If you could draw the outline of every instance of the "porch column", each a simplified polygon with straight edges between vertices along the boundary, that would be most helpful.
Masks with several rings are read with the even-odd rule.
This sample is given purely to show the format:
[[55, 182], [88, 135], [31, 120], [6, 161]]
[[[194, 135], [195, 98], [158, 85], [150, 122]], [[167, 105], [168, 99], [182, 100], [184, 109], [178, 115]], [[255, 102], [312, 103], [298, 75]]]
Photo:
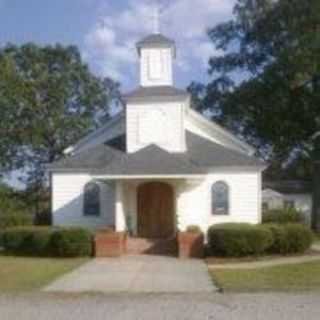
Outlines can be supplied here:
[[116, 230], [117, 232], [121, 232], [126, 231], [126, 222], [124, 209], [123, 200], [124, 202], [123, 188], [123, 184], [121, 181], [117, 181], [116, 184], [116, 196], [115, 215], [115, 224]]

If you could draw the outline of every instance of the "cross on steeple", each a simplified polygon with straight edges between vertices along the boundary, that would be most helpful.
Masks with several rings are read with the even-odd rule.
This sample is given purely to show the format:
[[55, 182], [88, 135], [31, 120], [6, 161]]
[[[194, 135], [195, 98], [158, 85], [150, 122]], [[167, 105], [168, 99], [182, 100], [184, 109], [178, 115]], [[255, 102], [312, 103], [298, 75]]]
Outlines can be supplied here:
[[153, 3], [153, 12], [152, 16], [153, 24], [153, 33], [155, 34], [159, 34], [160, 32], [160, 18], [161, 12], [159, 4], [157, 0], [154, 0]]

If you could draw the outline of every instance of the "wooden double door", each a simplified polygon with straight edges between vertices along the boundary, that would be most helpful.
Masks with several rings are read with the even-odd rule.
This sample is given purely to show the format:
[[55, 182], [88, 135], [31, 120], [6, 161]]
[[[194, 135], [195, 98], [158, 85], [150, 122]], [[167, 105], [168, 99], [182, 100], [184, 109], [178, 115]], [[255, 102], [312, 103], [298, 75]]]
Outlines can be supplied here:
[[174, 193], [172, 188], [169, 184], [158, 182], [151, 182], [140, 185], [138, 189], [137, 200], [138, 236], [148, 238], [168, 238], [174, 235], [175, 229], [174, 200]]

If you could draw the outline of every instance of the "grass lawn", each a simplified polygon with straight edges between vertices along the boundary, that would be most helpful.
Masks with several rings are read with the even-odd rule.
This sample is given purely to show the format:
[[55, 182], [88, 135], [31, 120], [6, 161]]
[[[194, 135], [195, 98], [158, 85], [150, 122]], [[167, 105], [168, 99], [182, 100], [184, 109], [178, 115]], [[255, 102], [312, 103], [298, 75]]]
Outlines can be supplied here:
[[291, 265], [286, 265], [248, 270], [231, 269], [227, 270], [216, 270], [210, 271], [215, 283], [221, 288], [226, 291], [295, 291], [320, 290], [320, 262], [313, 262]]
[[55, 279], [67, 272], [71, 271], [85, 262], [89, 259], [65, 259], [43, 258], [35, 258], [15, 257], [0, 255], [0, 293], [5, 292], [30, 291], [39, 289], [48, 284]]

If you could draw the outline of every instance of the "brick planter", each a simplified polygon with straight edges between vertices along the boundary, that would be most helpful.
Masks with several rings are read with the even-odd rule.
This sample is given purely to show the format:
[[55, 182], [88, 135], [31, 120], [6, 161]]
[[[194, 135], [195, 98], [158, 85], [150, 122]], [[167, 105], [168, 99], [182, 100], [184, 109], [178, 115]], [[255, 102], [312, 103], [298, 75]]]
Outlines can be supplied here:
[[202, 233], [186, 232], [180, 232], [178, 235], [178, 241], [179, 257], [182, 258], [203, 258], [204, 256], [204, 236]]
[[96, 257], [118, 257], [122, 255], [126, 252], [126, 242], [127, 236], [125, 232], [103, 231], [99, 231], [96, 235], [94, 241], [94, 251]]

